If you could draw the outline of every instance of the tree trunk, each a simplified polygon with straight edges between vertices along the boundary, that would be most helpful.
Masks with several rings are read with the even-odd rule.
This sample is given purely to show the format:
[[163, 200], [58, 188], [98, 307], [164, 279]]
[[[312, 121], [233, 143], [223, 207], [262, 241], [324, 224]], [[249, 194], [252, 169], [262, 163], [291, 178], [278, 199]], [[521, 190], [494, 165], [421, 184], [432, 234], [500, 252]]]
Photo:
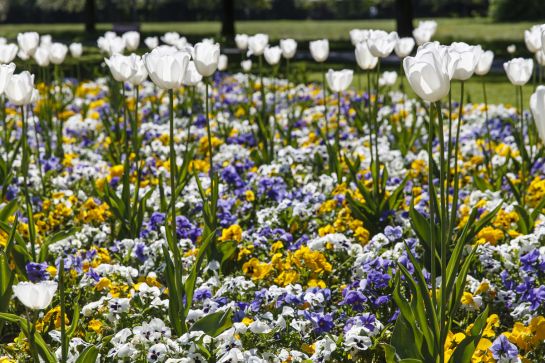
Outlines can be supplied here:
[[235, 35], [235, 0], [223, 0], [222, 26], [221, 33], [224, 37], [233, 39]]
[[95, 0], [85, 0], [85, 6], [84, 10], [85, 14], [85, 31], [88, 32], [95, 32], [96, 30], [95, 4]]
[[396, 21], [397, 31], [400, 37], [407, 37], [412, 36], [413, 26], [413, 17], [414, 19], [413, 11], [412, 0], [395, 0], [395, 5]]

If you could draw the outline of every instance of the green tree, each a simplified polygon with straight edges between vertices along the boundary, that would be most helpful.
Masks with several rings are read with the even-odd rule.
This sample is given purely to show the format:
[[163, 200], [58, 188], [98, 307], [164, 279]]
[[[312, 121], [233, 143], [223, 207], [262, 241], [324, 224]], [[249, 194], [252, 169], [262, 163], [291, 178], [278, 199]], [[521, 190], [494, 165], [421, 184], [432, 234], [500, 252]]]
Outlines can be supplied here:
[[235, 11], [244, 11], [254, 9], [270, 9], [272, 5], [272, 0], [188, 0], [188, 7], [191, 9], [214, 10], [219, 8], [221, 1], [221, 19], [222, 23], [221, 32], [222, 36], [229, 38], [233, 38], [235, 34]]
[[88, 32], [94, 32], [96, 29], [96, 11], [104, 8], [113, 6], [126, 15], [133, 13], [137, 10], [150, 10], [168, 1], [169, 0], [118, 0], [114, 1], [102, 0], [36, 0], [36, 5], [40, 8], [46, 10], [61, 10], [76, 13], [84, 13], [85, 30]]

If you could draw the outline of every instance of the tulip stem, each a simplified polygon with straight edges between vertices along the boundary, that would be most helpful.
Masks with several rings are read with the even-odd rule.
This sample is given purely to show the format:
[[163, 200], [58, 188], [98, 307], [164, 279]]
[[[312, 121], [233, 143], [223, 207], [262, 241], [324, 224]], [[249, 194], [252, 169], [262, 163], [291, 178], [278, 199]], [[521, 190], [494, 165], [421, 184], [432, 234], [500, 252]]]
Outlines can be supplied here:
[[[523, 106], [523, 86], [518, 86], [519, 105], [518, 112], [519, 110], [520, 130], [520, 136], [521, 140], [520, 144], [522, 149], [525, 149], [524, 121]], [[526, 175], [525, 177], [526, 169], [526, 164], [525, 157], [526, 153], [525, 150], [519, 150], [522, 159], [521, 162], [521, 186], [520, 190], [521, 200], [522, 204], [525, 204], [525, 183]], [[529, 141], [530, 139], [530, 133], [528, 133]]]
[[490, 128], [488, 114], [488, 106], [486, 86], [486, 82], [484, 76], [482, 79], [482, 83], [483, 95], [485, 106], [485, 125], [487, 133], [488, 151], [488, 165], [490, 178], [493, 179], [493, 175], [492, 152], [492, 144]]
[[28, 337], [30, 348], [32, 359], [34, 363], [39, 363], [40, 361], [38, 355], [34, 337], [36, 330], [36, 323], [35, 319], [31, 319], [29, 310], [27, 308], [26, 312], [27, 318], [28, 333], [29, 333]]
[[327, 116], [328, 118], [327, 105], [327, 90], [326, 85], [325, 68], [323, 63], [321, 64], [322, 74], [322, 79], [323, 97], [324, 111], [325, 129], [326, 143], [329, 138], [329, 130], [328, 121]]
[[371, 104], [371, 73], [369, 70], [367, 73], [367, 93], [368, 97], [367, 104], [368, 117], [369, 137], [369, 144], [370, 160], [370, 164], [369, 168], [371, 169], [373, 164], [374, 159], [373, 152], [373, 140], [372, 135], [373, 137], [372, 126]]
[[437, 306], [436, 283], [436, 263], [435, 230], [435, 219], [434, 212], [435, 210], [434, 205], [435, 197], [433, 194], [434, 189], [433, 186], [433, 137], [434, 133], [433, 126], [433, 108], [431, 103], [428, 110], [429, 114], [428, 131], [428, 187], [429, 211], [430, 225], [429, 223], [430, 231], [430, 244], [431, 250], [430, 255], [432, 298], [435, 307]]
[[[28, 187], [28, 183], [29, 155], [28, 132], [28, 128], [27, 121], [25, 117], [25, 106], [21, 106], [22, 126], [22, 146], [23, 150], [22, 161], [23, 185], [23, 190], [25, 199], [27, 214], [30, 223], [32, 223], [32, 206]], [[33, 261], [36, 261], [36, 250], [34, 234], [34, 226], [29, 225], [29, 230], [31, 249]]]
[[3, 141], [4, 147], [6, 163], [9, 159], [9, 147], [8, 149], [9, 143], [10, 132], [8, 129], [8, 124], [6, 114], [6, 103], [5, 96], [1, 94], [0, 98], [2, 115], [3, 124], [4, 128], [4, 143]]
[[65, 298], [64, 275], [64, 258], [61, 256], [59, 266], [59, 279], [60, 301], [60, 318], [61, 340], [61, 363], [65, 363], [67, 360], [67, 355], [68, 349], [66, 337], [65, 314]]
[[206, 97], [205, 102], [206, 122], [207, 132], [208, 144], [209, 162], [210, 166], [209, 167], [209, 177], [212, 184], [213, 170], [213, 161], [212, 144], [212, 140], [210, 124], [209, 113], [209, 85], [208, 80], [205, 80], [205, 89]]
[[375, 187], [375, 192], [378, 197], [380, 190], [379, 188], [380, 186], [379, 179], [380, 181], [380, 164], [378, 150], [378, 143], [379, 131], [378, 118], [379, 96], [379, 90], [380, 68], [380, 59], [379, 57], [377, 62], [376, 81], [376, 92], [374, 105], [373, 110], [373, 117], [374, 127], [375, 141], [374, 145], [375, 151], [375, 170], [376, 180], [372, 181]]

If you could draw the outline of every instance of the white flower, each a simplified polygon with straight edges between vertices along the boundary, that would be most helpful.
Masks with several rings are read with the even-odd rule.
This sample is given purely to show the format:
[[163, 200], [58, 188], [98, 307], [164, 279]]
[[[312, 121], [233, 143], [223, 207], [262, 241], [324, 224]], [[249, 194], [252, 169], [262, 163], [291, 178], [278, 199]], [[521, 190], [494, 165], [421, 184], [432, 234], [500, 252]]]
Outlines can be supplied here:
[[122, 39], [124, 40], [125, 48], [129, 51], [133, 51], [137, 49], [139, 45], [140, 41], [140, 33], [136, 31], [130, 31], [128, 32], [127, 32], [122, 35]]
[[273, 46], [275, 47], [267, 47], [264, 52], [264, 56], [266, 61], [269, 65], [273, 66], [279, 63], [282, 54], [282, 50], [277, 46]]
[[326, 78], [330, 89], [334, 92], [341, 92], [346, 90], [350, 85], [352, 81], [353, 75], [353, 71], [346, 69], [339, 71], [335, 71], [330, 68], [326, 75]]
[[285, 59], [289, 59], [293, 58], [296, 52], [297, 48], [297, 42], [293, 39], [284, 39], [280, 40], [280, 47], [282, 50], [282, 55]]
[[71, 43], [69, 47], [69, 51], [70, 51], [72, 57], [77, 58], [81, 57], [83, 51], [82, 44], [80, 43]]
[[220, 53], [220, 49], [219, 44], [212, 44], [208, 42], [202, 43], [202, 42], [196, 44], [194, 48], [194, 53], [193, 57], [197, 71], [204, 77], [210, 76], [217, 70]]
[[248, 59], [241, 62], [241, 67], [243, 70], [243, 71], [247, 72], [251, 71], [252, 65], [252, 61]]
[[513, 85], [521, 86], [527, 83], [532, 75], [533, 69], [533, 59], [514, 58], [514, 59], [504, 63], [504, 68], [507, 75], [509, 79]]
[[235, 37], [235, 42], [238, 49], [242, 51], [246, 50], [248, 47], [248, 42], [249, 36], [246, 34], [237, 34]]
[[269, 39], [268, 35], [260, 33], [258, 33], [248, 38], [248, 47], [249, 51], [248, 54], [250, 55], [254, 55], [258, 56], [262, 55], [265, 50], [266, 46], [268, 45]]
[[329, 55], [329, 42], [326, 38], [321, 40], [317, 40], [309, 42], [309, 48], [312, 56], [316, 62], [321, 63], [325, 62], [327, 59]]
[[151, 50], [152, 50], [158, 46], [159, 45], [159, 41], [158, 37], [154, 36], [156, 37], [146, 37], [144, 40], [145, 45]]
[[57, 290], [57, 283], [52, 281], [43, 281], [39, 283], [25, 282], [21, 282], [13, 286], [13, 292], [19, 301], [28, 308], [34, 310], [42, 310], [49, 306]]

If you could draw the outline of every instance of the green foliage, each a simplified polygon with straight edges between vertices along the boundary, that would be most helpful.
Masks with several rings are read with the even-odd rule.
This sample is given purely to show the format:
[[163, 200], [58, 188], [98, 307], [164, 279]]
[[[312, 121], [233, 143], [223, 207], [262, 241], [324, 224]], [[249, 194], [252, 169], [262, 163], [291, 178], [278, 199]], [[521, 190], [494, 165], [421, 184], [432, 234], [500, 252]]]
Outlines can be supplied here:
[[489, 15], [496, 21], [510, 21], [533, 20], [542, 20], [545, 16], [545, 8], [543, 2], [534, 0], [490, 0]]

